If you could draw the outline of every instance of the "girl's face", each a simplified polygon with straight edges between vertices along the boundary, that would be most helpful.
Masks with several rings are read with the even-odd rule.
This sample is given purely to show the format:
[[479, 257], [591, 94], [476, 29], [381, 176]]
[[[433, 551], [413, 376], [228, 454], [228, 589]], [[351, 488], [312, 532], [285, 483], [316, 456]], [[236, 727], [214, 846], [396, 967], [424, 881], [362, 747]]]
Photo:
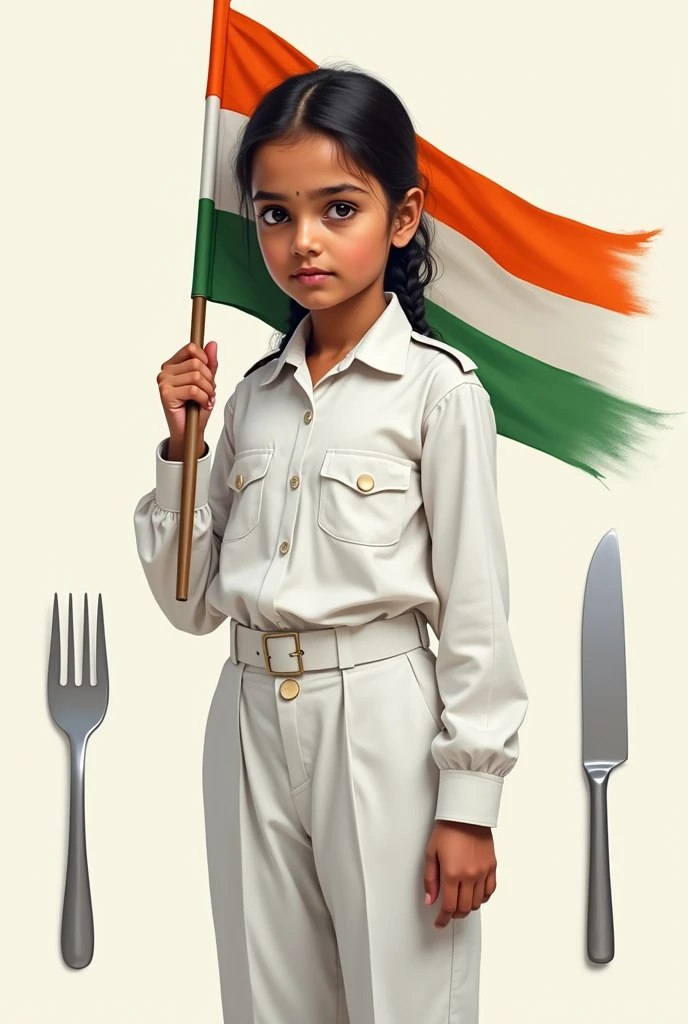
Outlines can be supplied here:
[[[404, 246], [415, 235], [422, 210], [423, 193], [420, 188], [411, 189], [399, 209], [396, 221], [388, 232], [386, 199], [377, 180], [369, 182], [342, 166], [334, 142], [327, 137], [310, 135], [296, 143], [265, 143], [257, 149], [252, 170], [252, 188], [258, 240], [267, 269], [279, 287], [309, 310], [325, 309], [337, 305], [383, 279], [390, 245]], [[326, 271], [328, 276], [311, 280], [297, 275], [300, 270], [313, 267]]]

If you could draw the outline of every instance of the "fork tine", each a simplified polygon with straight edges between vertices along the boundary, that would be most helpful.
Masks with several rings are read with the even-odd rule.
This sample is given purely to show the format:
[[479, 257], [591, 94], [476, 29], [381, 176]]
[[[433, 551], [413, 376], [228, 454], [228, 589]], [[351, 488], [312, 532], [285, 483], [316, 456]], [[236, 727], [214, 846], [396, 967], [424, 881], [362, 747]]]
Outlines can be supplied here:
[[82, 674], [82, 680], [80, 684], [90, 686], [90, 636], [88, 601], [87, 594], [84, 595], [83, 632]]
[[105, 637], [103, 606], [101, 593], [98, 597], [97, 616], [96, 657], [96, 681], [97, 685], [102, 685], [107, 688], [109, 684], [109, 678]]
[[48, 670], [48, 686], [50, 690], [60, 685], [60, 658], [61, 654], [60, 639], [58, 595], [55, 593], [54, 597]]
[[73, 608], [72, 597], [72, 593], [69, 594], [68, 617], [68, 636], [67, 665], [67, 685], [75, 685], [74, 645]]

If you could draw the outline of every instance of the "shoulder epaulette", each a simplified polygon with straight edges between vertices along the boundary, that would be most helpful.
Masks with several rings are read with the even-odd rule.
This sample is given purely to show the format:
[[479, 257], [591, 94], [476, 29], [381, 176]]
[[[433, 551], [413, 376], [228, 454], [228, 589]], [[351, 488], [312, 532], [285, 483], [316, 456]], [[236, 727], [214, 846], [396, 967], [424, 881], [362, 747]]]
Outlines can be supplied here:
[[249, 368], [244, 374], [244, 378], [248, 376], [253, 371], [261, 366], [266, 364], [273, 359], [277, 357], [281, 354], [280, 350], [276, 349], [260, 359]]
[[419, 341], [446, 353], [454, 358], [459, 364], [464, 372], [477, 369], [477, 365], [468, 355], [440, 340], [412, 331], [411, 335], [414, 340]]

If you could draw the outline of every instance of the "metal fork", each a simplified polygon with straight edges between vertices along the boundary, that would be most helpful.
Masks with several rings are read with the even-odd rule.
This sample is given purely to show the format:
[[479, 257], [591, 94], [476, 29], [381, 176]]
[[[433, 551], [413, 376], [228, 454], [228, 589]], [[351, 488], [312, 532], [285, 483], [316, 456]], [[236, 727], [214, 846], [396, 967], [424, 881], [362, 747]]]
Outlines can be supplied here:
[[58, 596], [54, 597], [48, 676], [48, 703], [53, 720], [69, 739], [71, 766], [69, 840], [61, 934], [62, 957], [67, 965], [74, 968], [84, 968], [92, 961], [94, 945], [94, 929], [86, 847], [84, 790], [85, 755], [88, 738], [101, 723], [107, 711], [109, 684], [102, 601], [102, 595], [98, 596], [96, 642], [96, 684], [91, 686], [88, 601], [84, 594], [82, 685], [76, 685], [74, 666], [74, 639], [72, 597], [70, 592], [69, 596], [66, 686], [60, 683], [60, 638]]

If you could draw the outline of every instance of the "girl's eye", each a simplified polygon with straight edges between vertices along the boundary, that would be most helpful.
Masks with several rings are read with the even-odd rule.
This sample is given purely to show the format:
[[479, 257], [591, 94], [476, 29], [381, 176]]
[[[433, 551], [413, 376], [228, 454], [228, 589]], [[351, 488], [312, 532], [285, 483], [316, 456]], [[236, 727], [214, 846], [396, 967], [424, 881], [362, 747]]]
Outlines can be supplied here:
[[268, 224], [283, 223], [282, 219], [277, 221], [267, 219], [268, 214], [274, 211], [284, 214], [286, 211], [279, 207], [267, 207], [257, 215], [261, 218]]
[[[355, 212], [355, 208], [350, 204], [342, 202], [334, 203], [330, 210], [338, 210], [344, 208], [347, 210]], [[348, 217], [338, 217], [333, 218], [336, 219], [353, 219]]]
[[[264, 209], [258, 215], [259, 218], [264, 220], [265, 224], [272, 225], [283, 224], [288, 215], [283, 208], [272, 206]], [[336, 202], [329, 208], [328, 213], [334, 210], [341, 211], [342, 209], [347, 212], [356, 212], [356, 208], [351, 204], [343, 202]], [[341, 220], [352, 219], [352, 216], [341, 216], [337, 215], [332, 219]], [[279, 220], [269, 219], [268, 215], [274, 213], [279, 214]]]

